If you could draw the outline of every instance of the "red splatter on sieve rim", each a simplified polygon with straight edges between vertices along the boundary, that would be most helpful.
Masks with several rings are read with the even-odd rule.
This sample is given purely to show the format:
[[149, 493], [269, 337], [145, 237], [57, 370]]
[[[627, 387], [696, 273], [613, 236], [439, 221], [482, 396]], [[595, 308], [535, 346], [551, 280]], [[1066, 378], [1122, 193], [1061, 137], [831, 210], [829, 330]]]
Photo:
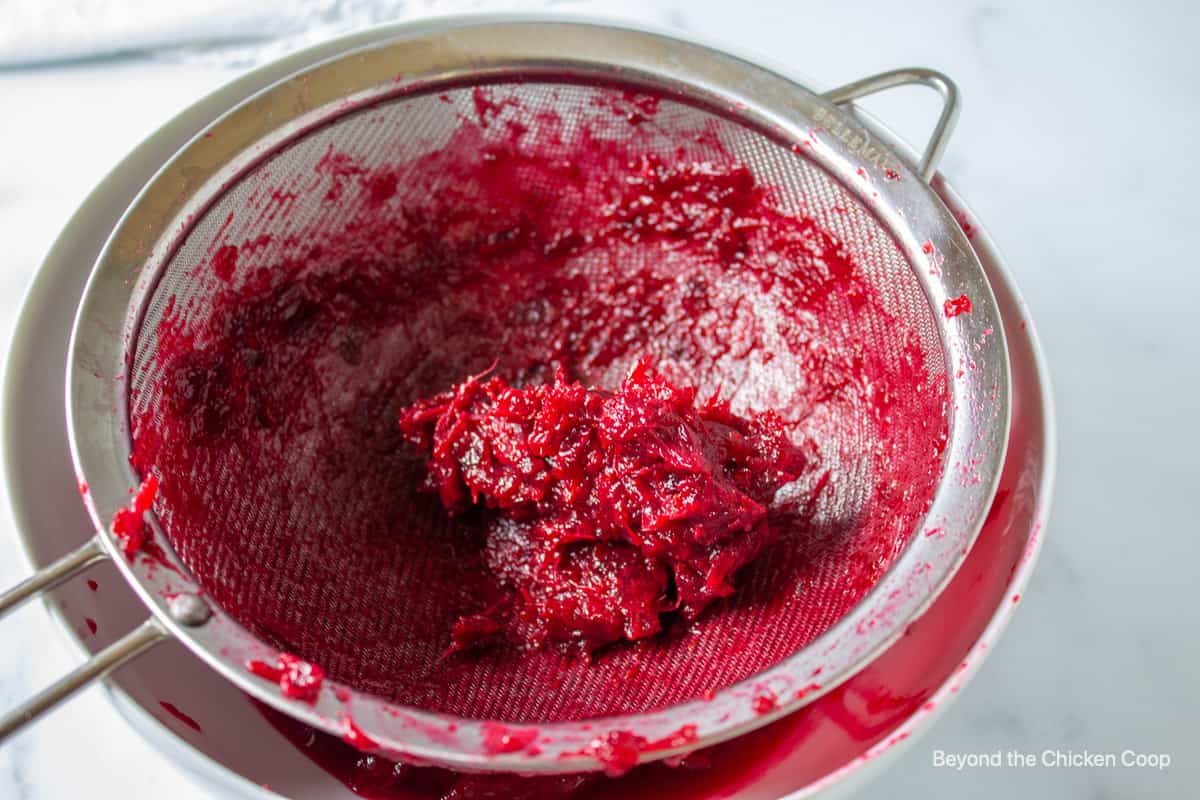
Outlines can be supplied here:
[[[273, 85], [220, 118], [161, 170], [126, 214], [98, 259], [74, 327], [68, 368], [68, 411], [75, 466], [89, 487], [86, 502], [100, 532], [77, 562], [111, 555], [154, 614], [108, 658], [108, 667], [171, 635], [253, 696], [325, 731], [402, 758], [474, 771], [575, 772], [612, 766], [609, 750], [633, 742], [634, 762], [674, 756], [751, 730], [807, 703], [866, 663], [927, 606], [957, 568], [984, 519], [1004, 455], [1008, 419], [1008, 360], [994, 299], [972, 250], [955, 220], [927, 186], [956, 108], [953, 86], [935, 73], [912, 70], [872, 78], [822, 96], [735, 57], [659, 35], [580, 23], [447, 24], [346, 54]], [[303, 651], [244, 610], [260, 611], [252, 599], [239, 605], [225, 591], [293, 600], [269, 579], [279, 574], [254, 564], [262, 581], [241, 584], [224, 581], [236, 563], [190, 555], [172, 519], [185, 504], [155, 506], [153, 542], [162, 559], [142, 556], [128, 563], [107, 526], [140, 478], [129, 466], [139, 420], [153, 407], [158, 326], [181, 310], [205, 320], [216, 271], [198, 269], [224, 243], [236, 246], [266, 234], [302, 234], [305, 209], [282, 214], [249, 196], [272, 186], [287, 203], [317, 203], [334, 188], [287, 197], [286, 178], [313, 175], [333, 144], [373, 174], [376, 166], [415, 162], [467, 126], [484, 135], [505, 125], [483, 126], [474, 88], [486, 85], [493, 105], [514, 97], [525, 115], [519, 125], [539, 124], [539, 112], [551, 107], [577, 131], [579, 119], [608, 114], [621, 135], [598, 141], [630, 141], [631, 119], [610, 113], [631, 89], [657, 99], [653, 125], [634, 125], [637, 148], [719, 160], [721, 152], [749, 168], [782, 212], [814, 222], [862, 272], [880, 312], [860, 326], [822, 332], [827, 342], [839, 337], [905, 359], [897, 340], [913, 343], [922, 360], [908, 380], [911, 391], [888, 400], [902, 420], [904, 412], [923, 408], [918, 387], [945, 386], [944, 424], [924, 433], [932, 448], [939, 429], [947, 436], [928, 495], [907, 497], [907, 515], [895, 515], [891, 550], [860, 552], [877, 556], [870, 585], [846, 602], [843, 572], [822, 575], [836, 596], [795, 585], [798, 607], [754, 619], [752, 609], [735, 606], [712, 615], [714, 630], [741, 634], [740, 646], [700, 631], [701, 652], [667, 641], [622, 682], [642, 687], [612, 700], [611, 691], [596, 693], [602, 714], [570, 703], [596, 687], [567, 680], [536, 696], [552, 713], [508, 708], [493, 696], [503, 682], [485, 682], [472, 700], [459, 693], [391, 695], [346, 664], [322, 663], [331, 676], [312, 703], [284, 696], [244, 669], [246, 661], [274, 661], [283, 645]], [[902, 447], [921, 440], [867, 435], [845, 423], [837, 440], [823, 440], [835, 487], [824, 510], [831, 518], [860, 524], [871, 491], [899, 491], [895, 485], [929, 470], [929, 452], [908, 456]], [[924, 162], [917, 171], [867, 133], [839, 103], [899, 83], [927, 83], [943, 92], [947, 105]], [[754, 346], [728, 365], [733, 374], [757, 376], [735, 401], [749, 407], [770, 402], [802, 379], [794, 372], [744, 369]], [[342, 216], [323, 219], [326, 230], [348, 230], [378, 202], [370, 183], [359, 182], [341, 200]], [[254, 493], [221, 483], [230, 512], [252, 523]], [[497, 721], [516, 732], [504, 741], [536, 741], [537, 747], [488, 748]], [[888, 476], [869, 472], [863, 454], [893, 447]], [[968, 295], [972, 311], [954, 316], [937, 313], [948, 300]], [[235, 270], [288, 261], [278, 254], [238, 260]], [[715, 675], [715, 684], [693, 696], [696, 672]], [[337, 584], [337, 574], [309, 574], [308, 583]], [[726, 649], [751, 655], [728, 670]], [[318, 605], [337, 624], [337, 608]], [[699, 383], [727, 372], [698, 373]]]

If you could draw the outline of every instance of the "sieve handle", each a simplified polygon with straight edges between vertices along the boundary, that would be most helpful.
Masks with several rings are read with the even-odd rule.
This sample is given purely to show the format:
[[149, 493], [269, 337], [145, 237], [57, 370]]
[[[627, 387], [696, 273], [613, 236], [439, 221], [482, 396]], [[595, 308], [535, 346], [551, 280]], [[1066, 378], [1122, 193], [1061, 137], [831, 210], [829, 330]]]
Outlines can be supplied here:
[[956, 84], [945, 75], [935, 70], [920, 68], [904, 68], [867, 77], [842, 86], [825, 93], [825, 98], [836, 105], [844, 105], [854, 100], [896, 87], [912, 85], [926, 86], [935, 89], [943, 98], [943, 108], [927, 144], [918, 169], [921, 179], [928, 183], [932, 180], [954, 127], [960, 110], [960, 101]]
[[[152, 617], [121, 639], [93, 656], [85, 663], [10, 712], [0, 717], [0, 743], [81, 689], [168, 637], [166, 629]], [[108, 556], [97, 534], [85, 544], [41, 570], [11, 589], [0, 594], [0, 617], [29, 599], [50, 589]]]
[[92, 657], [85, 663], [0, 718], [0, 744], [77, 692], [169, 637], [169, 632], [152, 616], [134, 630]]
[[54, 587], [86, 568], [107, 558], [107, 554], [98, 535], [74, 551], [56, 561], [10, 589], [0, 594], [0, 618], [30, 598]]

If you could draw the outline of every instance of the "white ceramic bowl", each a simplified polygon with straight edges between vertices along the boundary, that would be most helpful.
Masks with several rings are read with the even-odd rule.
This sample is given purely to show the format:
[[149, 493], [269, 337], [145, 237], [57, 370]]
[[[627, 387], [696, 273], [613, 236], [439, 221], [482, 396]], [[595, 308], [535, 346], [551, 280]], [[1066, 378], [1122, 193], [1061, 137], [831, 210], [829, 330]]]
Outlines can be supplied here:
[[[762, 731], [761, 762], [735, 785], [703, 788], [745, 798], [776, 798], [847, 793], [878, 772], [921, 733], [969, 680], [1007, 624], [1035, 560], [1050, 499], [1055, 459], [1052, 411], [1045, 367], [1030, 319], [993, 242], [950, 187], [940, 182], [935, 188], [974, 227], [972, 241], [988, 273], [1003, 314], [1013, 365], [1014, 424], [1006, 470], [993, 512], [967, 562], [946, 591], [911, 631], [856, 677], [800, 713]], [[100, 183], [67, 224], [47, 256], [27, 294], [12, 341], [5, 376], [3, 416], [3, 458], [17, 531], [31, 565], [41, 567], [83, 542], [92, 532], [73, 480], [61, 403], [45, 401], [63, 396], [62, 360], [74, 310], [92, 262], [122, 210], [167, 157], [227, 108], [283, 76], [333, 54], [393, 35], [399, 26], [385, 26], [322, 44], [255, 70], [194, 104], [143, 142]], [[174, 642], [167, 643], [129, 665], [105, 681], [113, 705], [146, 739], [220, 796], [269, 797], [273, 791], [295, 798], [350, 798], [355, 796], [281, 737], [240, 692]], [[45, 603], [83, 658], [143, 621], [147, 613], [110, 564], [102, 564], [51, 593]], [[198, 722], [200, 733], [163, 710], [165, 700]], [[911, 707], [895, 702], [872, 705], [866, 687], [878, 697], [919, 698]], [[80, 636], [84, 616], [97, 622], [96, 636]], [[98, 582], [97, 592], [86, 588], [88, 579]], [[871, 120], [884, 138], [895, 138]], [[627, 786], [619, 794], [633, 800]]]

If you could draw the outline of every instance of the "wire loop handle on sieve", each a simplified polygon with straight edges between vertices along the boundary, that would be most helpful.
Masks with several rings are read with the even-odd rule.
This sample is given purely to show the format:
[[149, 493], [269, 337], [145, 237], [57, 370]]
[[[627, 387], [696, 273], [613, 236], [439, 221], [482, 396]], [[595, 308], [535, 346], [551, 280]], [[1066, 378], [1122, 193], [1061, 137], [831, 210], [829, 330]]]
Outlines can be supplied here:
[[957, 87], [948, 77], [938, 71], [922, 68], [903, 68], [867, 77], [825, 92], [826, 99], [839, 106], [870, 95], [901, 86], [920, 85], [936, 89], [943, 99], [943, 109], [931, 134], [918, 167], [918, 175], [927, 183], [932, 180], [956, 123], [961, 106]]
[[[100, 679], [168, 637], [169, 633], [153, 616], [135, 629], [90, 658], [81, 665], [32, 697], [0, 717], [0, 744], [94, 681]], [[84, 570], [108, 558], [99, 535], [95, 535], [80, 547], [41, 570], [11, 589], [0, 594], [0, 618], [29, 599], [53, 588]]]

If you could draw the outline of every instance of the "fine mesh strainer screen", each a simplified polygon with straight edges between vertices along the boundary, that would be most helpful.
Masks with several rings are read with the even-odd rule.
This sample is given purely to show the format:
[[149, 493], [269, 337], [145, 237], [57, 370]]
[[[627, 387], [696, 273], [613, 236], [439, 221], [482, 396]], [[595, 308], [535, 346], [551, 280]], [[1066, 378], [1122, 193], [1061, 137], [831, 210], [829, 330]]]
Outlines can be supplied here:
[[[405, 705], [480, 719], [555, 721], [650, 710], [705, 695], [769, 667], [816, 638], [861, 599], [897, 556], [934, 496], [947, 429], [945, 365], [936, 326], [912, 268], [872, 213], [795, 149], [734, 120], [675, 100], [625, 90], [547, 81], [460, 87], [391, 99], [312, 131], [252, 169], [219, 197], [169, 260], [146, 307], [128, 377], [134, 466], [161, 479], [157, 513], [170, 542], [212, 599], [246, 627], [276, 646], [318, 663], [335, 679]], [[808, 457], [804, 475], [780, 491], [769, 513], [780, 539], [740, 575], [740, 590], [689, 626], [676, 624], [654, 640], [608, 647], [589, 662], [554, 648], [529, 653], [503, 644], [478, 653], [446, 655], [453, 621], [489, 603], [478, 523], [449, 519], [435, 496], [421, 490], [425, 460], [402, 441], [396, 420], [402, 407], [490, 367], [514, 383], [540, 383], [561, 365], [575, 379], [611, 389], [640, 357], [675, 381], [730, 400], [735, 412], [776, 410]], [[721, 190], [686, 198], [669, 221], [642, 200], [678, 175], [700, 176]]]

